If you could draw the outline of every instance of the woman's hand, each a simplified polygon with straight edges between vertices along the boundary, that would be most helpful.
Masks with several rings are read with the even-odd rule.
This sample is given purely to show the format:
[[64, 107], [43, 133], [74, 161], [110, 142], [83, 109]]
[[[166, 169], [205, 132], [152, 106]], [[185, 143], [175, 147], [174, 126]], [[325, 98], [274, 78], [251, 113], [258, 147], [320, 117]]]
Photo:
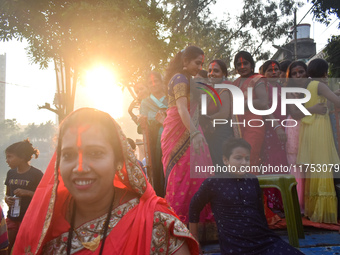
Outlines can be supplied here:
[[204, 152], [204, 144], [207, 144], [205, 139], [203, 135], [199, 132], [200, 133], [195, 134], [193, 138], [192, 139], [192, 145], [195, 152], [195, 154], [196, 154], [200, 155], [201, 153], [201, 147], [202, 149], [203, 154]]
[[165, 119], [167, 115], [165, 111], [158, 111], [156, 114], [155, 119], [160, 123], [163, 125]]
[[282, 127], [281, 125], [280, 127], [279, 127], [276, 129], [275, 130], [279, 140], [283, 143], [286, 143], [287, 141], [287, 137], [285, 132], [283, 128]]
[[147, 128], [148, 123], [147, 116], [141, 115], [139, 115], [137, 121], [140, 125], [143, 130], [146, 130]]
[[13, 204], [14, 206], [14, 198], [10, 196], [5, 195], [7, 196], [5, 196], [5, 201], [8, 206], [11, 207]]
[[340, 96], [340, 89], [339, 89], [335, 91], [334, 90], [334, 94], [337, 94], [335, 95]]
[[328, 109], [326, 104], [324, 103], [318, 103], [314, 105], [313, 106], [308, 108], [309, 111], [313, 114], [325, 115], [326, 114]]

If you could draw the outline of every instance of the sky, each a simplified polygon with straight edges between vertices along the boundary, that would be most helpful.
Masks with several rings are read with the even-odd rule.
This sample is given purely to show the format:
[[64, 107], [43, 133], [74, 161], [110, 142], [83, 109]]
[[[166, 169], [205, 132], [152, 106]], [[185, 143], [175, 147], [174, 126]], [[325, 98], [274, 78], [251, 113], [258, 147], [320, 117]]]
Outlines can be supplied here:
[[[56, 88], [56, 81], [54, 67], [52, 63], [47, 70], [41, 70], [37, 64], [31, 64], [25, 51], [25, 47], [27, 47], [27, 43], [23, 42], [12, 41], [8, 42], [0, 42], [0, 54], [6, 53], [7, 62], [6, 67], [6, 111], [5, 115], [6, 119], [16, 119], [18, 123], [25, 125], [32, 123], [40, 124], [50, 120], [56, 123], [56, 115], [48, 110], [38, 110], [38, 105], [44, 105], [46, 101], [52, 105]], [[317, 52], [321, 50], [327, 43], [327, 39], [332, 35], [339, 35], [340, 31], [337, 27], [338, 22], [333, 19], [329, 27], [313, 21], [311, 13], [301, 23], [311, 23], [311, 31], [310, 36], [316, 41]], [[237, 5], [230, 9], [230, 5], [226, 5], [226, 0], [218, 0], [216, 5], [211, 8], [213, 14], [217, 17], [221, 17], [228, 11], [233, 14], [242, 7]], [[126, 91], [115, 100], [121, 99], [124, 108], [122, 112], [127, 113], [127, 108], [132, 99]], [[297, 15], [297, 21], [299, 22], [309, 9], [311, 5], [306, 3], [305, 6], [299, 9]], [[77, 107], [86, 106], [94, 106], [100, 108], [99, 106], [93, 105], [77, 100]], [[83, 89], [79, 87], [77, 97], [85, 97]], [[275, 44], [282, 45], [286, 39], [276, 41]], [[272, 52], [275, 53], [276, 49], [272, 47]], [[111, 108], [116, 107], [112, 105]], [[116, 94], [116, 92], [111, 93]]]

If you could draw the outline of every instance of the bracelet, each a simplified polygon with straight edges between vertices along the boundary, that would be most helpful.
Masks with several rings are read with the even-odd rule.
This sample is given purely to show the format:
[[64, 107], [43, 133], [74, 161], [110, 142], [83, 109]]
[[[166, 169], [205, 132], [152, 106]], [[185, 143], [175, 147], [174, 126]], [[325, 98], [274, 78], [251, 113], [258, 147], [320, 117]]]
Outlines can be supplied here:
[[278, 125], [274, 127], [274, 131], [278, 128], [282, 127], [281, 126], [279, 123]]
[[195, 131], [191, 134], [190, 139], [192, 140], [196, 135], [202, 133], [198, 130]]

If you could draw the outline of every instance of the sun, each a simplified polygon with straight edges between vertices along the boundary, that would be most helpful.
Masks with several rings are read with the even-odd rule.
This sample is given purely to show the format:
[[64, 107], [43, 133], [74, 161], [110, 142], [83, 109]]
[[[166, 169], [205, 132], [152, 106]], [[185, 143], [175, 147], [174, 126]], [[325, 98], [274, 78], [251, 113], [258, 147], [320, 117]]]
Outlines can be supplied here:
[[85, 84], [85, 91], [87, 100], [91, 107], [104, 111], [108, 113], [114, 118], [119, 118], [123, 116], [123, 94], [121, 88], [117, 84], [113, 70], [111, 70], [104, 66], [98, 66], [94, 68], [87, 71], [85, 75], [84, 86]]

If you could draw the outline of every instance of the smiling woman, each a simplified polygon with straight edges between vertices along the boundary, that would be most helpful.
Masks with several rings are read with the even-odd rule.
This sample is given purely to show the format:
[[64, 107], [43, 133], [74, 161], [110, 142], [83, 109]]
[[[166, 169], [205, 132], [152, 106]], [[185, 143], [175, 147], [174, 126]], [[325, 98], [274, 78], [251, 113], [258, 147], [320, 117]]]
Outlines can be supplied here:
[[[125, 136], [117, 122], [106, 113], [90, 108], [82, 108], [73, 112], [63, 120], [60, 126], [56, 156], [52, 159], [40, 185], [37, 190], [20, 229], [13, 254], [75, 254], [79, 255], [98, 254], [122, 254], [126, 255], [143, 254], [199, 254], [198, 245], [185, 226], [171, 209], [164, 199], [156, 196], [155, 192], [143, 173]], [[32, 226], [34, 226], [34, 233], [32, 236]]]
[[84, 85], [82, 88], [82, 94], [84, 94], [82, 97], [86, 98], [86, 105], [104, 111], [108, 113], [114, 118], [118, 118], [122, 117], [123, 113], [123, 94], [121, 88], [117, 84], [116, 78], [113, 70], [110, 69], [104, 66], [97, 66], [85, 72], [84, 79]]

